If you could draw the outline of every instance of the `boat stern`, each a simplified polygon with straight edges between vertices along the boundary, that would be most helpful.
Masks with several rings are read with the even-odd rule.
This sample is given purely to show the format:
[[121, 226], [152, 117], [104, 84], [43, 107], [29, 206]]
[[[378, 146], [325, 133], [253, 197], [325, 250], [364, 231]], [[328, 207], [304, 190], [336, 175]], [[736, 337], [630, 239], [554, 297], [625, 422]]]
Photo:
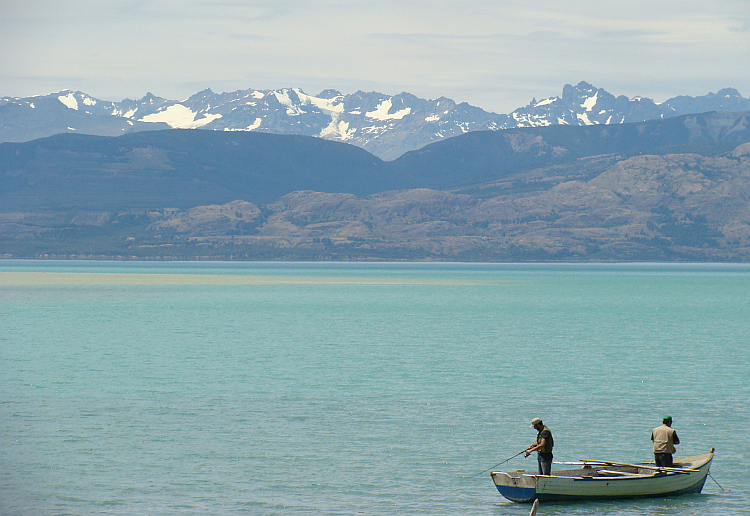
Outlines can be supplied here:
[[531, 475], [521, 474], [524, 472], [519, 472], [516, 474], [511, 474], [503, 472], [492, 472], [491, 475], [496, 487], [501, 495], [512, 501], [522, 503], [532, 503], [536, 497], [536, 477]]

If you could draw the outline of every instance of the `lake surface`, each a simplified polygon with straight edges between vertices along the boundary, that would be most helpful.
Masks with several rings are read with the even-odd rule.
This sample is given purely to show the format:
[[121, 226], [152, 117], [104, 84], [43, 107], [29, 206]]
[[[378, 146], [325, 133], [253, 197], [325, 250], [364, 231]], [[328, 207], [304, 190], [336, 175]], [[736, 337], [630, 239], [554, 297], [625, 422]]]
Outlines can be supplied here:
[[[677, 457], [717, 451], [703, 494], [666, 499], [542, 505], [539, 515], [744, 515], [750, 513], [750, 446], [745, 434], [750, 414], [750, 266], [670, 264], [583, 265], [208, 263], [158, 263], [0, 261], [0, 515], [118, 514], [253, 515], [527, 515], [530, 508], [501, 498], [485, 470], [526, 448], [535, 438], [530, 419], [540, 416], [553, 431], [555, 460], [652, 461], [650, 431], [669, 413], [680, 438]], [[497, 470], [536, 469], [536, 459], [520, 456]]]

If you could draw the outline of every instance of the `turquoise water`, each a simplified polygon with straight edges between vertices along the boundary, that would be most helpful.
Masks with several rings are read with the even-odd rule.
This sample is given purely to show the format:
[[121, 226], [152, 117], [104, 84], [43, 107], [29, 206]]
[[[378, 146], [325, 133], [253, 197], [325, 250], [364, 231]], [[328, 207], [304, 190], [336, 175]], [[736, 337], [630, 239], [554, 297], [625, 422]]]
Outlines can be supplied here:
[[[744, 435], [750, 414], [750, 265], [577, 265], [128, 263], [0, 261], [0, 515], [131, 514], [526, 515], [530, 506], [511, 503], [498, 494], [488, 474], [475, 474], [519, 452], [535, 439], [530, 419], [542, 416], [555, 435], [555, 460], [601, 459], [630, 462], [652, 459], [649, 436], [664, 414], [671, 414], [680, 439], [677, 457], [717, 451], [703, 494], [668, 499], [544, 505], [538, 514], [680, 515], [744, 515], [750, 511], [750, 448]], [[520, 456], [496, 469], [536, 469], [535, 459]]]

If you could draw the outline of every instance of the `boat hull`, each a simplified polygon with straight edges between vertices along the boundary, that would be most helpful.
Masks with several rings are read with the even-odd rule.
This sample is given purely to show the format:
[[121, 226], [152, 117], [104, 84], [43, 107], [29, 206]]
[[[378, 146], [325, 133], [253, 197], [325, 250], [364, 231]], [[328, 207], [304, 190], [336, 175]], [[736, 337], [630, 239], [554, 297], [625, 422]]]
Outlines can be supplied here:
[[[500, 494], [513, 501], [523, 503], [537, 500], [544, 501], [603, 500], [675, 496], [693, 493], [700, 493], [707, 477], [713, 456], [712, 452], [708, 454], [680, 459], [676, 461], [695, 471], [685, 472], [662, 472], [646, 469], [636, 470], [630, 473], [625, 472], [625, 468], [618, 472], [607, 466], [589, 467], [561, 472], [554, 471], [552, 476], [544, 476], [525, 472], [505, 473], [492, 472], [493, 480]], [[623, 476], [611, 476], [618, 473]]]

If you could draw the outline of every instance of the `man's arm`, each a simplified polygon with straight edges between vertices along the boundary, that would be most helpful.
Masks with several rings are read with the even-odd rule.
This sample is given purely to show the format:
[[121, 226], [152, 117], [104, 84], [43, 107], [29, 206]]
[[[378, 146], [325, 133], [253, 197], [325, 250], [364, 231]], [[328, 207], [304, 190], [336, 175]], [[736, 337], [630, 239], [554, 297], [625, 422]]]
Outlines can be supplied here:
[[680, 441], [675, 431], [673, 434], [673, 443], [676, 444], [680, 444]]
[[546, 443], [546, 439], [544, 438], [543, 437], [539, 443], [535, 443], [533, 444], [526, 450], [525, 455], [527, 457], [533, 452], [538, 450], [543, 449]]

